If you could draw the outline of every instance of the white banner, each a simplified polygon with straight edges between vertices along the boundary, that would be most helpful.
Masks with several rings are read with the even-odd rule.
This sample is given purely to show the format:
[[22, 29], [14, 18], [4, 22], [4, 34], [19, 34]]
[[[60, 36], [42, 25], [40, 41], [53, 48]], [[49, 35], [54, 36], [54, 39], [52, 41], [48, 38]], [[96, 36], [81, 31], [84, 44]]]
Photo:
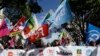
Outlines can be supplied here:
[[98, 47], [97, 52], [97, 56], [100, 56], [100, 47]]
[[69, 46], [67, 47], [60, 46], [56, 47], [49, 47], [45, 48], [33, 49], [26, 51], [27, 50], [15, 49], [9, 49], [5, 50], [7, 49], [3, 50], [0, 50], [0, 56], [94, 56], [92, 55], [96, 56], [100, 56], [100, 47], [96, 48], [98, 47], [94, 47], [88, 46], [89, 47], [83, 46]]

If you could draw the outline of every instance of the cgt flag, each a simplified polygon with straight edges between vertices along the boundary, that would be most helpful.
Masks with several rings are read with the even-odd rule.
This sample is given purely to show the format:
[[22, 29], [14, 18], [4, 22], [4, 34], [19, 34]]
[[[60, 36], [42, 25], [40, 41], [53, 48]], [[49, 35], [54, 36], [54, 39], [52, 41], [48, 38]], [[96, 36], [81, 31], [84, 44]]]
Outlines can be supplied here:
[[48, 24], [44, 24], [36, 30], [29, 38], [30, 41], [33, 42], [37, 39], [48, 36], [49, 32], [49, 29]]
[[67, 0], [64, 0], [60, 5], [55, 12], [54, 17], [55, 20], [54, 23], [56, 26], [61, 26], [61, 24], [68, 23], [72, 20], [73, 17], [72, 14], [69, 4]]
[[88, 24], [87, 33], [87, 41], [91, 42], [89, 41], [95, 41], [100, 40], [100, 28], [97, 27], [91, 24]]

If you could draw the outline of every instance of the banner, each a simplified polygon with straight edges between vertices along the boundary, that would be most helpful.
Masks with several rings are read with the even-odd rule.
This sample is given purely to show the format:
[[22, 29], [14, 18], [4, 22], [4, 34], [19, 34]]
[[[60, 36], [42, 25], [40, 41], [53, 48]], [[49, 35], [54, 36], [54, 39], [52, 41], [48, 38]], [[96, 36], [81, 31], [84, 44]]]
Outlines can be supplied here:
[[95, 47], [88, 46], [90, 47], [86, 47], [86, 56], [91, 56], [93, 52], [94, 54], [94, 50], [97, 48]]
[[[21, 49], [5, 49], [5, 50], [0, 50], [0, 56], [91, 56], [91, 54], [95, 56], [99, 56], [99, 53], [100, 53], [100, 47], [91, 47], [91, 46], [86, 47], [86, 46], [68, 46], [69, 47], [57, 46], [57, 47], [38, 48], [38, 49], [31, 49], [26, 51], [26, 50], [21, 50]], [[95, 54], [95, 52], [94, 51], [97, 49], [97, 53]], [[94, 54], [95, 54], [95, 55]]]
[[1, 50], [0, 48], [0, 56], [6, 56], [6, 50]]
[[98, 47], [97, 52], [97, 56], [100, 56], [100, 47]]

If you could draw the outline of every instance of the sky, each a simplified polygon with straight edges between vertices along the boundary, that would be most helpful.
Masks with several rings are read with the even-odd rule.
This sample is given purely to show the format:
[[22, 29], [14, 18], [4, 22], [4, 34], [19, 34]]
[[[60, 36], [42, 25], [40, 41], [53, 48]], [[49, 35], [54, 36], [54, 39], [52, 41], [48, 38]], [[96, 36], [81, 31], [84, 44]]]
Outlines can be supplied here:
[[[55, 12], [55, 10], [58, 8], [58, 6], [60, 5], [60, 2], [61, 0], [38, 0], [38, 2], [39, 4], [42, 8], [43, 9], [43, 12], [41, 12], [42, 13], [36, 14], [37, 17], [37, 19], [39, 23], [39, 25], [42, 20], [44, 17], [49, 12], [49, 10], [51, 10], [51, 9]], [[47, 42], [51, 42], [51, 40], [53, 41], [54, 39], [56, 39], [56, 38], [53, 38], [53, 37], [57, 37], [57, 35], [55, 35], [55, 33], [51, 33], [54, 34], [52, 35], [53, 37], [49, 39], [47, 39], [45, 40], [45, 38], [43, 38], [43, 40], [44, 42], [47, 43]], [[53, 35], [55, 35], [55, 36], [53, 36]]]
[[38, 22], [42, 22], [41, 21], [46, 14], [47, 12], [48, 14], [48, 12], [51, 8], [54, 12], [60, 4], [60, 1], [62, 0], [38, 0], [39, 5], [42, 7], [43, 11], [43, 12], [36, 14], [38, 21]]

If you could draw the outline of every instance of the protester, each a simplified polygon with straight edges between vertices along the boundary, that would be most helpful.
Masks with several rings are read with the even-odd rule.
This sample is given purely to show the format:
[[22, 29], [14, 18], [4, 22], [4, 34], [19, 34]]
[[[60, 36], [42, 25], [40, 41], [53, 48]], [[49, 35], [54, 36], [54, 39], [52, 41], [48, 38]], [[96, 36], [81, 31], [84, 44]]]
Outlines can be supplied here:
[[4, 47], [0, 42], [0, 50], [3, 49], [4, 49]]
[[51, 45], [52, 46], [60, 46], [60, 41], [58, 40], [54, 40]]
[[23, 49], [23, 47], [21, 43], [20, 43], [15, 47], [18, 49]]
[[10, 44], [5, 42], [3, 43], [4, 49], [8, 49], [10, 45], [8, 45]]
[[[29, 49], [34, 49], [34, 48], [45, 48], [45, 47], [52, 47], [52, 46], [54, 47], [54, 46], [65, 46], [66, 48], [67, 46], [77, 46], [78, 45], [78, 46], [86, 46], [86, 43], [84, 42], [83, 37], [77, 37], [77, 39], [74, 38], [74, 37], [70, 36], [70, 34], [67, 32], [67, 30], [66, 30], [67, 28], [62, 30], [62, 31], [58, 31], [61, 32], [62, 34], [59, 39], [59, 37], [57, 37], [58, 39], [55, 39], [53, 42], [50, 43], [48, 43], [45, 45], [44, 42], [41, 39], [37, 39], [35, 42], [30, 42], [29, 39], [25, 39], [24, 41], [26, 42], [23, 42], [23, 44], [22, 44], [22, 41], [23, 39], [22, 39], [23, 37], [20, 37], [16, 40], [16, 36], [15, 37], [9, 37], [9, 36], [6, 36], [2, 38], [2, 39], [0, 38], [0, 47], [1, 49], [14, 49], [15, 48], [15, 49], [26, 49], [26, 50], [29, 50]], [[89, 46], [97, 46], [97, 45], [100, 45], [100, 41], [97, 41], [97, 42], [96, 41], [92, 41], [89, 43]], [[67, 26], [66, 26], [67, 27]], [[62, 32], [63, 31], [63, 32]]]
[[13, 37], [12, 36], [11, 40], [8, 41], [11, 49], [15, 48], [14, 47], [15, 38]]
[[83, 37], [79, 37], [77, 41], [77, 45], [80, 46], [85, 46], [85, 44], [83, 40]]
[[19, 49], [23, 49], [23, 45], [22, 44], [21, 39], [18, 39], [18, 40], [15, 45], [17, 46], [14, 48]]
[[71, 46], [72, 45], [71, 40], [70, 38], [66, 38], [65, 45], [66, 46]]
[[75, 40], [73, 38], [72, 40], [72, 46], [75, 46], [76, 44]]
[[51, 44], [49, 43], [47, 43], [47, 47], [51, 47]]
[[94, 41], [90, 41], [90, 46], [96, 46], [96, 42]]
[[34, 43], [36, 47], [37, 48], [41, 48], [45, 47], [44, 44], [41, 39], [37, 39], [35, 43], [34, 41]]

